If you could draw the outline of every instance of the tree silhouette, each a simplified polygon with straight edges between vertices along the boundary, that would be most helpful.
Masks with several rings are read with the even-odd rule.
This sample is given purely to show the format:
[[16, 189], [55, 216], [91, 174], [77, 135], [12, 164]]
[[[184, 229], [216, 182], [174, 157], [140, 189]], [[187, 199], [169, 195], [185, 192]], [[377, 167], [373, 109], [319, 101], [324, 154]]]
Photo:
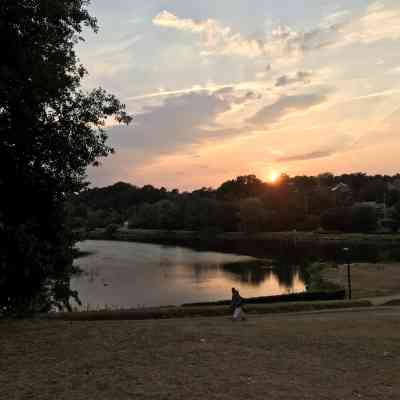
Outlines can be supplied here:
[[54, 304], [69, 307], [69, 299], [73, 294], [68, 286], [72, 269], [74, 239], [67, 225], [65, 217], [65, 201], [68, 196], [81, 190], [85, 185], [84, 179], [87, 166], [98, 163], [98, 158], [108, 156], [113, 150], [106, 144], [107, 136], [104, 128], [107, 118], [114, 116], [118, 122], [129, 123], [131, 119], [125, 111], [125, 107], [117, 99], [100, 88], [86, 94], [81, 88], [81, 80], [86, 74], [84, 67], [80, 65], [73, 48], [81, 38], [83, 26], [97, 31], [97, 21], [87, 12], [88, 0], [2, 0], [0, 7], [0, 40], [2, 51], [0, 66], [0, 264], [0, 313], [10, 313], [49, 309]]

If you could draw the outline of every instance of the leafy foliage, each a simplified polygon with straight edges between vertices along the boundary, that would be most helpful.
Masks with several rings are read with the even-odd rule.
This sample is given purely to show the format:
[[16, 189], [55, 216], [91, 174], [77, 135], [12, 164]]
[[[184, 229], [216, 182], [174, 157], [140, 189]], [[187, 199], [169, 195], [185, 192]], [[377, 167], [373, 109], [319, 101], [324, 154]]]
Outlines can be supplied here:
[[65, 202], [68, 196], [80, 191], [86, 185], [84, 181], [87, 166], [98, 162], [98, 158], [108, 156], [113, 150], [106, 144], [107, 136], [104, 130], [106, 119], [114, 115], [118, 122], [129, 123], [131, 118], [126, 114], [124, 106], [117, 99], [100, 88], [87, 93], [82, 90], [80, 84], [87, 71], [79, 63], [73, 48], [81, 38], [84, 26], [97, 32], [97, 23], [87, 10], [88, 0], [2, 0], [0, 8], [0, 42], [3, 52], [0, 64], [0, 269], [0, 308], [7, 313], [46, 310], [55, 305], [69, 308], [69, 297], [77, 295], [69, 290], [69, 279], [73, 271], [72, 254], [74, 239], [67, 224]]
[[[164, 188], [157, 189], [149, 184], [141, 188], [125, 183], [120, 183], [104, 188], [89, 189], [74, 197], [71, 202], [73, 226], [88, 229], [104, 227], [112, 223], [122, 224], [128, 220], [130, 228], [155, 229], [179, 229], [205, 231], [211, 229], [215, 231], [244, 231], [248, 232], [297, 230], [312, 231], [322, 227], [328, 230], [351, 232], [369, 232], [376, 229], [378, 219], [383, 220], [383, 215], [379, 216], [377, 210], [383, 206], [382, 201], [386, 198], [387, 215], [393, 222], [393, 230], [397, 230], [396, 218], [400, 221], [400, 206], [395, 206], [400, 192], [399, 176], [370, 176], [363, 174], [349, 174], [338, 176], [327, 173], [315, 177], [311, 176], [289, 177], [285, 175], [273, 184], [263, 182], [253, 175], [238, 177], [222, 184], [218, 189], [204, 188], [190, 192], [181, 193], [176, 189], [169, 191]], [[349, 191], [345, 193], [347, 206], [341, 206], [340, 195], [331, 190], [340, 183], [348, 185]], [[376, 198], [376, 203], [367, 203]]]
[[341, 208], [331, 209], [322, 214], [322, 227], [328, 230], [333, 230], [349, 232], [360, 232], [367, 233], [376, 230], [377, 224], [377, 215], [375, 210], [370, 207], [345, 207]]

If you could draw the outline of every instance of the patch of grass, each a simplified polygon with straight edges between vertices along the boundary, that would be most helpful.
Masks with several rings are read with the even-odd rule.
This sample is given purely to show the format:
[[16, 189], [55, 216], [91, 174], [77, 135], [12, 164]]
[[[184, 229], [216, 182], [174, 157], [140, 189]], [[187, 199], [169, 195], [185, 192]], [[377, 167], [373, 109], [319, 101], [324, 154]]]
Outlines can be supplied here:
[[307, 267], [306, 274], [306, 287], [307, 291], [311, 292], [316, 291], [316, 292], [321, 291], [337, 291], [343, 289], [343, 286], [338, 284], [335, 282], [325, 279], [324, 274], [324, 270], [328, 268], [332, 268], [332, 264], [330, 264], [319, 262], [315, 262]]
[[[231, 315], [232, 312], [229, 306], [202, 306], [200, 307], [176, 307], [148, 308], [128, 310], [108, 310], [64, 313], [52, 313], [37, 316], [37, 319], [62, 320], [72, 321], [131, 320], [164, 319], [184, 318], [207, 317], [214, 317]], [[322, 302], [300, 302], [269, 304], [253, 304], [244, 306], [247, 314], [273, 314], [330, 309], [365, 307], [371, 306], [370, 301], [324, 301]]]
[[400, 299], [392, 299], [394, 300], [390, 300], [384, 303], [383, 306], [400, 306]]
[[359, 399], [391, 400], [400, 398], [399, 367], [400, 342], [398, 336], [400, 322], [396, 315], [367, 308], [362, 311], [309, 314], [252, 316], [246, 322], [232, 323], [228, 317], [169, 320], [72, 322], [64, 321], [14, 321], [0, 322], [0, 399], [80, 400], [89, 399], [110, 400], [177, 400], [181, 399], [200, 400], [221, 400], [244, 399], [248, 400]]
[[[400, 263], [395, 263], [380, 262], [376, 263], [354, 263], [350, 264], [352, 288], [352, 298], [358, 299], [382, 296], [400, 295]], [[347, 289], [347, 264], [337, 266], [337, 268], [327, 268], [323, 270], [323, 279], [343, 287]]]

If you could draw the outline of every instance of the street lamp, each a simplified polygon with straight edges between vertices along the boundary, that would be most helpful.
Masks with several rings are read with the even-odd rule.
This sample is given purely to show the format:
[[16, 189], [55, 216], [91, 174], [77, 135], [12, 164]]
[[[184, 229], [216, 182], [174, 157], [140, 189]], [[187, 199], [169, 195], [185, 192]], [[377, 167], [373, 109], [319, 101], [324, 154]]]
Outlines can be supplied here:
[[351, 279], [350, 266], [350, 249], [348, 248], [343, 248], [344, 253], [346, 254], [347, 267], [347, 271], [348, 289], [348, 297], [350, 301], [352, 297]]

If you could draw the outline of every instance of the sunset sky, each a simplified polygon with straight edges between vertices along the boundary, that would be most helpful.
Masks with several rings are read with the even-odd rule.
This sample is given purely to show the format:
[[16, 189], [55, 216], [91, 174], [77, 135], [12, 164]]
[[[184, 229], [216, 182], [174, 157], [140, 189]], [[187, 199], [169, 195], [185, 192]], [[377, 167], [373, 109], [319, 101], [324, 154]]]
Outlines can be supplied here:
[[105, 160], [100, 168], [88, 169], [89, 179], [97, 187], [124, 181], [139, 185], [150, 184], [185, 190], [207, 186], [216, 187], [224, 181], [245, 174], [255, 174], [264, 181], [276, 173], [301, 174], [362, 172], [394, 174], [400, 171], [400, 141], [398, 137], [400, 124], [400, 0], [371, 1], [361, 0], [136, 0], [93, 0], [90, 10], [99, 20], [100, 32], [96, 35], [85, 31], [86, 42], [78, 46], [78, 56], [91, 75], [83, 82], [86, 88], [101, 86], [118, 96], [134, 116], [134, 122], [128, 127], [109, 127], [110, 142], [117, 153]]

